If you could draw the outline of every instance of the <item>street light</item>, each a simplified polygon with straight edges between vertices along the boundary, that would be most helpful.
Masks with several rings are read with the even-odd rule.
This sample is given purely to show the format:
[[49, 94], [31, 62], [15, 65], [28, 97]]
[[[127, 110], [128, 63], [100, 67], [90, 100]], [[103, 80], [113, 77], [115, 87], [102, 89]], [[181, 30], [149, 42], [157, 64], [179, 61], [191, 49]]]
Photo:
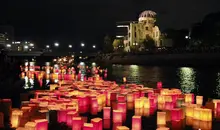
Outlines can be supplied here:
[[50, 48], [50, 46], [48, 45], [46, 45], [46, 48]]
[[81, 43], [81, 47], [84, 47], [86, 45], [83, 43]]
[[57, 43], [54, 43], [54, 45], [55, 47], [59, 47], [59, 43], [55, 42]]
[[72, 48], [72, 45], [67, 46], [70, 48]]
[[94, 50], [96, 47], [96, 45], [93, 45]]
[[11, 48], [11, 44], [7, 44], [6, 46], [7, 48]]

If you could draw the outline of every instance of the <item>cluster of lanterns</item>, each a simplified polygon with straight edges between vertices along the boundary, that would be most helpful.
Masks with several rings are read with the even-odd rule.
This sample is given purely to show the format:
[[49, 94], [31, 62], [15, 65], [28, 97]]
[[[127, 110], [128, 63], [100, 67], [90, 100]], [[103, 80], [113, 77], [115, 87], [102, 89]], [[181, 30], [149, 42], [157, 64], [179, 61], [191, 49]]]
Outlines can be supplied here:
[[[213, 117], [220, 118], [220, 100], [215, 99], [215, 100], [207, 102], [205, 106], [203, 106], [203, 96], [194, 96], [194, 94], [184, 94], [178, 89], [166, 89], [162, 87], [162, 83], [158, 81], [156, 89], [144, 87], [143, 85], [131, 84], [127, 84], [119, 85], [114, 82], [108, 81], [104, 81], [101, 77], [97, 76], [95, 77], [90, 77], [82, 81], [74, 81], [73, 78], [61, 78], [59, 85], [55, 84], [50, 84], [50, 90], [35, 91], [35, 97], [26, 102], [22, 102], [22, 105], [20, 109], [11, 109], [11, 100], [3, 100], [6, 104], [8, 111], [0, 112], [0, 126], [3, 125], [3, 121], [2, 117], [6, 115], [10, 115], [11, 123], [12, 127], [24, 130], [48, 130], [48, 123], [65, 123], [73, 130], [95, 130], [110, 129], [110, 122], [112, 122], [114, 130], [129, 130], [128, 126], [122, 126], [126, 120], [126, 115], [129, 110], [134, 110], [134, 114], [132, 118], [131, 130], [142, 130], [142, 123], [141, 116], [148, 116], [153, 115], [156, 111], [157, 115], [157, 130], [170, 130], [166, 125], [171, 123], [172, 129], [181, 129], [184, 123], [183, 120], [186, 121], [186, 125], [192, 126], [196, 129], [202, 129], [211, 130]], [[86, 113], [89, 113], [95, 117], [88, 122], [88, 118], [82, 115]], [[98, 113], [102, 113], [102, 117], [96, 117]], [[126, 78], [123, 78], [124, 83], [126, 83]], [[55, 78], [59, 79], [59, 74], [55, 77]], [[54, 89], [58, 86], [58, 90]], [[215, 116], [212, 115], [213, 111]]]

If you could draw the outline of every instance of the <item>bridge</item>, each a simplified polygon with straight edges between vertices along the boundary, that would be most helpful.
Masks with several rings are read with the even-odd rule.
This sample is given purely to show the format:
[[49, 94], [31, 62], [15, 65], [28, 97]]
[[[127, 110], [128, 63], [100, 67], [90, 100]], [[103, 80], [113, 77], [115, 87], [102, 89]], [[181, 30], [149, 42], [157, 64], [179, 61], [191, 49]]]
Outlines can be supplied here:
[[85, 53], [87, 52], [82, 53], [78, 53], [62, 52], [50, 52], [34, 51], [24, 52], [14, 51], [10, 51], [6, 53], [7, 56], [12, 57], [43, 57], [41, 56], [46, 57], [59, 57], [63, 56], [74, 55], [76, 57], [81, 56], [85, 57], [85, 56], [89, 57], [93, 57], [97, 55], [97, 53]]

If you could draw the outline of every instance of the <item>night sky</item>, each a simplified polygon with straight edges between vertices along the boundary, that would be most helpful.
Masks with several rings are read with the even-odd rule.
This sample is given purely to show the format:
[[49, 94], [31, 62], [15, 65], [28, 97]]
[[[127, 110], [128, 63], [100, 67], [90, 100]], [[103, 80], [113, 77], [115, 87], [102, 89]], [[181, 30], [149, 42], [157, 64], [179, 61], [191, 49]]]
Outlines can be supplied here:
[[204, 16], [212, 12], [220, 11], [219, 4], [220, 6], [220, 0], [107, 0], [37, 0], [1, 0], [0, 7], [1, 14], [0, 17], [0, 25], [10, 25], [14, 27], [15, 35], [16, 39], [31, 40], [37, 41], [40, 45], [51, 44], [56, 41], [59, 41], [61, 45], [73, 44], [78, 45], [82, 41], [88, 44], [95, 44], [100, 45], [103, 41], [103, 37], [107, 34], [114, 36], [115, 32], [115, 23], [119, 21], [124, 21], [137, 20], [139, 13], [145, 10], [152, 10], [157, 12], [157, 23], [161, 29], [173, 28], [175, 29], [188, 28], [193, 23], [201, 21]]

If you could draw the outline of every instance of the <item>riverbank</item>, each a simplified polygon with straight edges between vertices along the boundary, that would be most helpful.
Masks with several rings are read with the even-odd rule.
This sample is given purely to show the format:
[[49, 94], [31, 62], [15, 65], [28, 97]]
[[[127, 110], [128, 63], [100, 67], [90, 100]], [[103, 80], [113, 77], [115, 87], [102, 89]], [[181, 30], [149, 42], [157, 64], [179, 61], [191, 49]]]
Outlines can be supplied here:
[[143, 55], [130, 55], [132, 54], [126, 55], [106, 55], [101, 57], [103, 58], [97, 58], [96, 60], [97, 62], [101, 62], [107, 64], [120, 64], [124, 65], [128, 64], [145, 65], [167, 65], [194, 66], [207, 66], [220, 65], [220, 62], [217, 61], [220, 60], [220, 53], [185, 53], [183, 54], [161, 54]]

